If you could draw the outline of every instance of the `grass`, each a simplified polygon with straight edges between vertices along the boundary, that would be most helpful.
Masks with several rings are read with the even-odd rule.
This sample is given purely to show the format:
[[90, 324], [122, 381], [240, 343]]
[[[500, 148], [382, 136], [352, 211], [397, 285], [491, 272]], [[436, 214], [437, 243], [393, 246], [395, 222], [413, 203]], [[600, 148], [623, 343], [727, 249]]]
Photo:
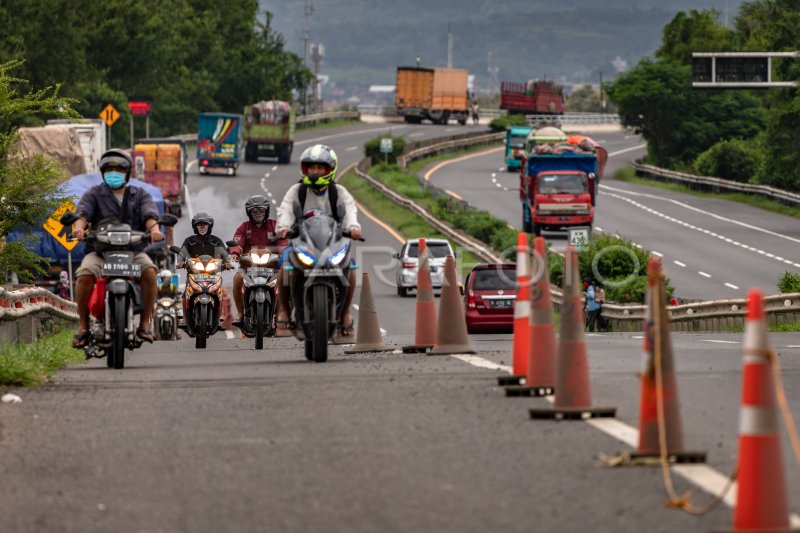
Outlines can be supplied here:
[[71, 364], [85, 361], [84, 351], [72, 349], [71, 344], [72, 331], [65, 331], [49, 337], [43, 338], [28, 344], [14, 344], [3, 346], [0, 350], [0, 385], [33, 386], [43, 383], [58, 370]]
[[779, 202], [765, 198], [741, 193], [720, 193], [699, 191], [678, 183], [671, 183], [648, 179], [636, 175], [635, 169], [631, 167], [625, 167], [615, 172], [614, 177], [618, 180], [631, 183], [659, 188], [665, 190], [687, 194], [697, 197], [721, 199], [741, 203], [775, 213], [789, 216], [800, 219], [800, 209], [785, 205]]
[[334, 120], [330, 120], [316, 123], [303, 124], [303, 123], [296, 125], [296, 131], [301, 131], [303, 132], [324, 129], [339, 127], [356, 124], [359, 122], [355, 120], [332, 119]]
[[[360, 203], [372, 213], [379, 214], [382, 221], [393, 228], [406, 239], [424, 236], [430, 238], [448, 239], [416, 214], [395, 203], [351, 171], [344, 175], [339, 180], [355, 198]], [[459, 264], [459, 270], [463, 278], [475, 264], [483, 262], [479, 257], [467, 250], [455, 246], [456, 256], [460, 255]]]

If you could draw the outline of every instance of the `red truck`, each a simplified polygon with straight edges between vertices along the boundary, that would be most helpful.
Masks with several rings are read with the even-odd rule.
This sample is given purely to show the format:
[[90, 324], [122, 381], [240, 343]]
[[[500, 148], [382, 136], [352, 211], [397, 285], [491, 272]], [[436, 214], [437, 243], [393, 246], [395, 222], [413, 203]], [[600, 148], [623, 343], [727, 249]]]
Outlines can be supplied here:
[[542, 230], [562, 230], [572, 226], [592, 226], [599, 185], [608, 156], [607, 151], [589, 138], [582, 136], [563, 137], [562, 141], [550, 142], [536, 141], [536, 132], [530, 138], [533, 149], [522, 162], [520, 174], [520, 196], [523, 212], [522, 220], [523, 230], [538, 236]]
[[531, 80], [525, 83], [501, 81], [501, 99], [500, 108], [507, 110], [509, 114], [548, 114], [559, 115], [564, 113], [564, 106], [563, 87], [551, 81], [535, 81]]

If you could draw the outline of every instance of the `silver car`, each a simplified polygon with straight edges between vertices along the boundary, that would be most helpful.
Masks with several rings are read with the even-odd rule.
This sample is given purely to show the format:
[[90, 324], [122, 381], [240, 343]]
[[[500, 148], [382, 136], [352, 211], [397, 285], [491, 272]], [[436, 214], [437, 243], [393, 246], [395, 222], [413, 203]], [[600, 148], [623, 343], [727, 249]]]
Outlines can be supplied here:
[[[400, 252], [394, 255], [400, 262], [400, 267], [397, 271], [396, 279], [398, 296], [406, 297], [409, 290], [416, 290], [417, 284], [418, 262], [418, 239], [409, 239], [403, 246]], [[443, 239], [426, 239], [430, 260], [431, 279], [434, 289], [440, 289], [443, 283], [445, 258], [449, 255], [456, 256], [449, 242]]]

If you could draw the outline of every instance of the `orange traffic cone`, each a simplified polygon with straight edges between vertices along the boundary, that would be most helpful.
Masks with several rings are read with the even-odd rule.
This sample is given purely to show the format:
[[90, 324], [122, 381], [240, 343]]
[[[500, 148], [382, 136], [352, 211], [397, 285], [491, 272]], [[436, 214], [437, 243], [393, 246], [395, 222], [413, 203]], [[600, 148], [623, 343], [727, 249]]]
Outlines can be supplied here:
[[536, 237], [534, 243], [534, 255], [536, 267], [533, 277], [533, 286], [530, 292], [530, 318], [528, 326], [530, 331], [530, 335], [526, 381], [525, 385], [506, 387], [506, 396], [544, 396], [553, 394], [555, 389], [556, 373], [556, 340], [552, 302], [547, 264], [547, 255], [545, 239], [541, 237]]
[[498, 377], [498, 385], [518, 385], [527, 373], [527, 363], [530, 341], [530, 293], [531, 287], [530, 250], [527, 233], [521, 232], [518, 234], [516, 268], [516, 279], [517, 293], [514, 305], [512, 368], [511, 375]]
[[429, 259], [425, 238], [418, 238], [418, 270], [417, 279], [416, 312], [415, 344], [403, 347], [403, 353], [412, 353], [425, 352], [434, 346], [436, 342], [437, 320], [433, 288], [430, 276]]
[[542, 418], [555, 419], [584, 419], [598, 417], [615, 417], [616, 407], [592, 407], [587, 353], [584, 335], [584, 322], [579, 277], [579, 271], [576, 249], [571, 245], [567, 245], [564, 277], [563, 304], [561, 308], [561, 324], [558, 351], [557, 374], [554, 408], [544, 409], [529, 409], [530, 417], [534, 419]]
[[644, 368], [641, 377], [641, 392], [639, 434], [639, 439], [637, 451], [629, 455], [633, 458], [657, 457], [661, 455], [659, 432], [658, 396], [659, 392], [656, 371], [657, 365], [660, 365], [661, 381], [661, 401], [663, 405], [664, 426], [667, 457], [670, 462], [681, 463], [705, 462], [705, 452], [690, 452], [683, 449], [682, 427], [679, 407], [678, 392], [669, 331], [669, 318], [667, 313], [663, 271], [660, 259], [652, 257], [648, 262], [647, 272], [648, 278], [648, 291], [646, 297], [644, 343]]
[[734, 531], [764, 531], [777, 532], [798, 531], [791, 528], [780, 442], [779, 417], [771, 357], [775, 357], [768, 343], [763, 298], [761, 292], [754, 289], [748, 295], [747, 313], [743, 349], [743, 380], [739, 443], [737, 500], [734, 512]]
[[430, 351], [430, 355], [471, 354], [475, 353], [469, 342], [466, 324], [465, 310], [461, 297], [456, 272], [456, 264], [453, 256], [447, 256], [445, 263], [445, 278], [440, 298], [440, 308], [438, 320], [438, 329], [435, 347]]
[[353, 348], [345, 351], [345, 353], [359, 353], [392, 351], [394, 349], [384, 345], [375, 305], [372, 293], [370, 280], [367, 272], [363, 272], [360, 297], [359, 302], [359, 311], [356, 334], [356, 343]]

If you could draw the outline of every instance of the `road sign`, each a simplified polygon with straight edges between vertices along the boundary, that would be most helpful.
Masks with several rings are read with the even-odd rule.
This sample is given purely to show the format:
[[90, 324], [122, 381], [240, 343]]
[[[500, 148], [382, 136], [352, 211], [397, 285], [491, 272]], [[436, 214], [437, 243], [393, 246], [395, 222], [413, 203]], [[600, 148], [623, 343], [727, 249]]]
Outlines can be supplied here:
[[120, 115], [119, 113], [112, 104], [108, 104], [103, 110], [100, 114], [100, 118], [104, 120], [106, 124], [110, 127], [119, 119]]
[[381, 141], [380, 148], [380, 152], [383, 153], [391, 153], [393, 150], [393, 142], [391, 138], [382, 138]]
[[577, 251], [585, 251], [588, 247], [591, 236], [591, 227], [572, 227], [568, 229], [568, 242], [576, 247]]
[[127, 102], [132, 115], [140, 116], [141, 115], [148, 115], [151, 110], [151, 105], [147, 102]]
[[797, 87], [798, 83], [794, 81], [777, 81], [772, 79], [772, 59], [776, 57], [781, 58], [796, 58], [800, 56], [797, 52], [700, 52], [692, 54], [692, 88], [725, 89], [784, 87]]
[[66, 234], [70, 229], [62, 225], [59, 220], [64, 213], [68, 211], [74, 211], [76, 206], [72, 201], [66, 199], [43, 224], [43, 228], [59, 242], [70, 253], [78, 243], [77, 241], [67, 241]]

